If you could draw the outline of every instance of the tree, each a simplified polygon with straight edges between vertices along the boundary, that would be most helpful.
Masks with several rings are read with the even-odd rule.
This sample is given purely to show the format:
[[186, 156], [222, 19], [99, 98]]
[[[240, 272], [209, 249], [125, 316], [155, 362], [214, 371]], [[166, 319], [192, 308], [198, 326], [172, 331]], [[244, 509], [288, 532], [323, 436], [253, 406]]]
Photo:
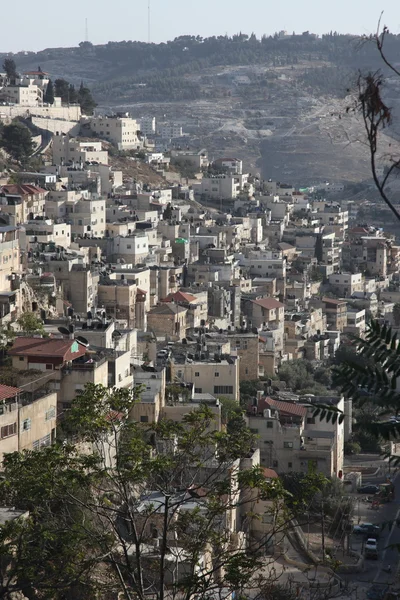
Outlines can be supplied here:
[[[35, 452], [28, 451], [6, 455], [0, 486], [0, 503], [30, 512], [28, 518], [9, 522], [0, 537], [1, 598], [18, 591], [29, 597], [57, 600], [74, 598], [106, 600], [111, 597], [146, 600], [150, 592], [161, 599], [197, 597], [201, 600], [222, 592], [243, 594], [245, 589], [274, 583], [274, 578], [262, 576], [260, 553], [274, 536], [285, 530], [291, 520], [285, 518], [282, 504], [285, 494], [278, 480], [266, 481], [261, 468], [239, 469], [240, 458], [249, 455], [252, 438], [215, 430], [212, 426], [212, 412], [205, 406], [187, 414], [181, 424], [163, 420], [156, 424], [145, 425], [134, 421], [129, 416], [137, 399], [137, 393], [125, 389], [109, 390], [101, 386], [89, 385], [76, 399], [63, 424], [64, 443]], [[258, 523], [260, 511], [269, 513], [270, 528], [257, 538], [252, 537], [252, 523]], [[243, 525], [248, 533], [249, 545], [236, 544], [231, 527], [232, 519]]]
[[5, 327], [1, 327], [0, 330], [0, 353], [4, 354], [4, 353], [9, 345], [11, 344], [15, 337], [15, 335], [14, 331], [10, 328]]
[[16, 68], [16, 65], [14, 60], [10, 58], [6, 58], [3, 64], [3, 68], [6, 74], [7, 78], [10, 82], [14, 83], [18, 75]]
[[394, 323], [398, 328], [400, 325], [400, 303], [396, 303], [393, 308], [393, 317]]
[[168, 203], [163, 213], [163, 219], [166, 221], [170, 220], [172, 217], [172, 207], [171, 203]]
[[45, 103], [50, 104], [54, 104], [54, 87], [51, 79], [49, 79], [44, 97], [43, 99]]
[[[397, 389], [397, 383], [400, 372], [400, 341], [397, 335], [386, 324], [382, 325], [373, 319], [367, 326], [364, 339], [355, 337], [352, 342], [354, 354], [349, 353], [348, 358], [333, 368], [333, 384], [347, 397], [353, 399], [353, 406], [359, 409], [354, 439], [365, 450], [377, 452], [381, 451], [381, 441], [392, 439], [400, 433], [400, 423], [385, 422], [380, 417], [390, 411], [397, 415], [400, 411], [400, 393]], [[340, 410], [321, 405], [314, 410], [314, 416], [323, 419], [343, 421], [344, 415]], [[370, 404], [365, 403], [369, 400]]]
[[65, 79], [59, 78], [55, 80], [54, 84], [55, 96], [57, 97], [61, 97], [63, 103], [69, 103], [69, 90], [70, 86], [68, 82]]
[[78, 102], [78, 95], [76, 91], [75, 87], [72, 83], [71, 85], [70, 83], [68, 93], [69, 99], [69, 103], [72, 104], [77, 104]]
[[86, 115], [93, 115], [94, 109], [97, 105], [93, 98], [89, 88], [85, 87], [82, 81], [78, 94], [78, 102], [81, 107], [82, 113]]
[[31, 132], [28, 127], [17, 121], [11, 122], [11, 124], [4, 126], [0, 142], [0, 146], [13, 158], [22, 164], [27, 162], [34, 149]]
[[23, 332], [30, 334], [39, 333], [44, 333], [43, 323], [34, 313], [30, 312], [24, 312], [17, 320], [17, 322]]

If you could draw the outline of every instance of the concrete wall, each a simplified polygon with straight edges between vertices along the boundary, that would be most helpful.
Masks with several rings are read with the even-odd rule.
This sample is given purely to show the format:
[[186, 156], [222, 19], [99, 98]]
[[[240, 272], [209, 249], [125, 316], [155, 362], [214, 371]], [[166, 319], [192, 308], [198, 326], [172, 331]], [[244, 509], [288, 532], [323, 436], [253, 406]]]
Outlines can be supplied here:
[[40, 117], [41, 116], [36, 116], [31, 119], [33, 125], [45, 130], [49, 131], [54, 134], [61, 133], [74, 135], [78, 135], [80, 128], [80, 123], [72, 120], [61, 119]]
[[12, 119], [19, 116], [27, 117], [32, 116], [44, 117], [48, 119], [62, 119], [68, 121], [73, 121], [78, 122], [81, 117], [81, 110], [79, 105], [72, 106], [55, 107], [47, 106], [49, 107], [39, 106], [0, 106], [0, 120], [2, 120], [4, 116]]
[[53, 392], [27, 405], [20, 408], [19, 446], [19, 451], [26, 450], [39, 449], [44, 446], [50, 445], [54, 439], [56, 428], [57, 406], [57, 394]]

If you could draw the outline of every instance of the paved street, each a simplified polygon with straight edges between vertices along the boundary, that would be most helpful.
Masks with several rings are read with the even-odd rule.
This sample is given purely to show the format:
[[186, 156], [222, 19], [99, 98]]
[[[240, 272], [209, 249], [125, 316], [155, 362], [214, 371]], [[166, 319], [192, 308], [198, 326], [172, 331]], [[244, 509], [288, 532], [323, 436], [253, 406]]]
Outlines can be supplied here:
[[[387, 546], [394, 544], [400, 544], [400, 528], [394, 522], [391, 527], [384, 527], [379, 539], [378, 548], [379, 552], [379, 556], [378, 560], [365, 559], [365, 568], [363, 573], [347, 575], [342, 576], [344, 580], [355, 583], [356, 582], [383, 584], [392, 583], [398, 567], [400, 554], [397, 549], [392, 549]], [[377, 510], [371, 509], [371, 505], [361, 501], [362, 495], [351, 495], [356, 499], [355, 516], [355, 524], [360, 518], [360, 522], [368, 522], [380, 524], [395, 520], [400, 517], [400, 476], [397, 472], [393, 478], [395, 486], [395, 500], [382, 506]], [[382, 467], [381, 472], [374, 476], [368, 476], [367, 481], [373, 483], [380, 483], [386, 481], [384, 473], [384, 467]], [[351, 544], [352, 549], [361, 552], [363, 549], [364, 542], [358, 537], [352, 535]], [[384, 572], [388, 565], [391, 565], [391, 573]]]

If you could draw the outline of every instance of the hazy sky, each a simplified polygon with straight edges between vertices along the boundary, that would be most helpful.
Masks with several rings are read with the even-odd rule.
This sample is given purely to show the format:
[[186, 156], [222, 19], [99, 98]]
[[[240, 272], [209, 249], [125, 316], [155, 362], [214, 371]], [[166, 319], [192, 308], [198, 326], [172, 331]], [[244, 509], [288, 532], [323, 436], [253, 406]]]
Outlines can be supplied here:
[[[165, 41], [183, 34], [197, 34], [205, 36], [236, 33], [240, 30], [247, 33], [255, 32], [259, 37], [285, 28], [289, 33], [307, 31], [321, 33], [332, 30], [361, 34], [374, 32], [381, 11], [385, 10], [383, 20], [395, 34], [400, 32], [400, 0], [303, 0], [151, 0], [151, 39], [155, 42]], [[38, 50], [51, 47], [76, 45], [85, 39], [85, 18], [88, 17], [89, 40], [94, 43], [104, 43], [108, 41], [137, 40], [147, 41], [147, 0], [70, 0], [62, 2], [55, 0], [15, 0], [4, 3], [2, 11], [3, 25], [0, 40], [0, 51]]]

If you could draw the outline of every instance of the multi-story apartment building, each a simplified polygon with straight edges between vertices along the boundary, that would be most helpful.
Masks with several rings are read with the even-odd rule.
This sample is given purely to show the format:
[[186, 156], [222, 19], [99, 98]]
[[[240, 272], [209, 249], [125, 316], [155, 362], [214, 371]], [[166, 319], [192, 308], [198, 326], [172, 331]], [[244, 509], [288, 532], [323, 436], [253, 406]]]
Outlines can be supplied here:
[[240, 361], [239, 357], [230, 357], [229, 360], [223, 359], [216, 361], [206, 360], [202, 361], [194, 360], [183, 364], [175, 363], [171, 363], [171, 380], [193, 384], [195, 393], [209, 393], [216, 397], [227, 397], [239, 402], [239, 383]]
[[39, 220], [35, 219], [27, 222], [22, 231], [25, 235], [22, 235], [21, 242], [24, 242], [23, 246], [24, 250], [36, 249], [38, 244], [47, 244], [51, 243], [55, 245], [67, 249], [71, 243], [71, 225], [64, 222], [60, 223], [55, 223], [50, 219]]
[[137, 118], [137, 122], [140, 130], [143, 135], [152, 137], [155, 135], [156, 131], [156, 121], [155, 117], [142, 117], [138, 119]]
[[8, 184], [1, 187], [1, 195], [6, 198], [7, 204], [2, 207], [2, 212], [6, 213], [9, 217], [11, 224], [18, 225], [30, 219], [33, 219], [39, 216], [43, 217], [45, 213], [45, 201], [48, 191], [35, 185], [25, 184]]
[[108, 316], [117, 320], [123, 320], [127, 322], [128, 327], [136, 327], [136, 311], [137, 293], [138, 289], [135, 283], [124, 279], [108, 278], [102, 277], [97, 287], [98, 301], [98, 306], [105, 310]]
[[90, 128], [97, 136], [111, 142], [116, 145], [119, 150], [132, 149], [140, 149], [143, 143], [139, 140], [138, 133], [140, 127], [137, 121], [131, 118], [127, 115], [118, 115], [112, 116], [98, 116], [90, 118]]
[[[329, 477], [335, 475], [341, 477], [343, 473], [344, 435], [344, 425], [327, 423], [313, 417], [313, 410], [300, 403], [275, 400], [268, 397], [256, 399], [253, 405], [248, 407], [247, 416], [248, 425], [257, 437], [262, 466], [276, 469], [278, 473], [292, 472], [300, 472], [307, 473], [311, 468], [323, 473]], [[345, 407], [342, 399], [333, 399], [341, 410]]]
[[242, 309], [244, 314], [247, 315], [249, 321], [252, 327], [261, 328], [266, 327], [278, 329], [283, 329], [284, 321], [284, 305], [274, 298], [269, 297], [256, 299], [249, 299], [245, 297], [242, 300]]
[[331, 298], [323, 298], [322, 301], [323, 306], [323, 310], [326, 315], [328, 327], [332, 330], [342, 332], [347, 325], [347, 301], [339, 300]]
[[57, 393], [47, 391], [31, 392], [25, 392], [24, 389], [0, 385], [0, 465], [6, 453], [28, 450], [37, 450], [54, 442], [56, 431], [57, 407]]
[[257, 380], [259, 376], [259, 337], [257, 334], [246, 332], [242, 333], [236, 332], [229, 335], [231, 354], [239, 356], [240, 360], [239, 365], [239, 373], [240, 381], [252, 380], [253, 381]]
[[103, 164], [108, 164], [108, 152], [102, 149], [102, 143], [96, 141], [86, 142], [80, 141], [67, 135], [55, 135], [53, 138], [53, 163], [56, 165], [66, 165], [76, 163], [77, 166], [93, 162]]
[[333, 292], [342, 297], [352, 296], [355, 292], [359, 292], [363, 291], [364, 287], [364, 278], [362, 273], [337, 273], [329, 275], [329, 283], [331, 287]]
[[167, 123], [160, 123], [157, 128], [157, 134], [163, 138], [178, 138], [183, 136], [182, 126], [174, 123], [171, 124]]
[[87, 237], [88, 238], [100, 238], [104, 237], [106, 228], [106, 199], [89, 199], [81, 198], [70, 206], [66, 206], [67, 212], [67, 219], [70, 223], [73, 238]]

